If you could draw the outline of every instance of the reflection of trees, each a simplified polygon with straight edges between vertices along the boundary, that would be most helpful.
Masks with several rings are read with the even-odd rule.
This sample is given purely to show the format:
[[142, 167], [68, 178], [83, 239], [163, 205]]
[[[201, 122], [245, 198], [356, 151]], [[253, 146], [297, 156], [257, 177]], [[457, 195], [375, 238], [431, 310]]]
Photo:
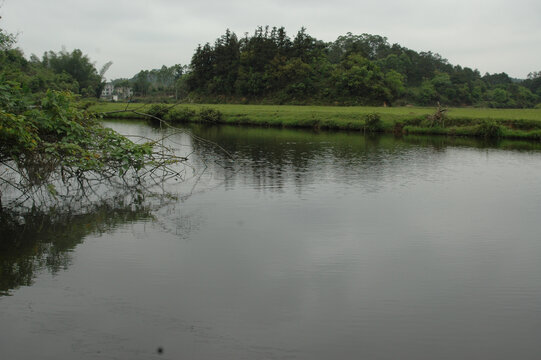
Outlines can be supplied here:
[[224, 126], [220, 127], [197, 127], [192, 130], [199, 136], [217, 143], [234, 156], [236, 163], [232, 164], [228, 161], [227, 157], [213, 146], [202, 143], [194, 143], [194, 153], [207, 164], [226, 164], [230, 166], [213, 166], [213, 172], [224, 178], [226, 187], [232, 187], [235, 182], [239, 182], [251, 184], [258, 188], [266, 188], [278, 191], [283, 188], [287, 181], [293, 180], [299, 188], [312, 181], [312, 174], [306, 170], [311, 168], [313, 162], [322, 156], [325, 150], [317, 143], [309, 140], [310, 132], [257, 128], [239, 128]]
[[458, 147], [463, 147], [483, 149], [498, 149], [516, 151], [537, 151], [541, 150], [541, 143], [537, 141], [501, 139], [479, 139], [468, 137], [457, 137], [435, 136], [413, 135], [409, 135], [402, 138], [406, 143], [426, 147], [432, 147], [435, 149], [444, 149], [449, 146]]
[[102, 204], [83, 214], [77, 214], [67, 211], [51, 211], [46, 213], [37, 211], [18, 213], [12, 210], [5, 210], [0, 213], [0, 232], [2, 236], [0, 243], [0, 295], [6, 295], [11, 290], [20, 286], [31, 285], [34, 277], [41, 271], [47, 269], [53, 274], [69, 266], [71, 251], [84, 240], [85, 236], [94, 233], [101, 233], [109, 231], [120, 225], [144, 219], [152, 219], [151, 210], [146, 207], [137, 207], [121, 204]]
[[[191, 128], [196, 135], [217, 143], [231, 153], [241, 163], [223, 167], [215, 166], [212, 170], [226, 179], [226, 186], [230, 186], [237, 181], [248, 183], [256, 187], [280, 191], [288, 182], [294, 184], [297, 191], [323, 177], [332, 177], [338, 173], [354, 176], [359, 175], [359, 169], [365, 170], [361, 176], [380, 176], [379, 168], [389, 166], [388, 159], [392, 159], [394, 153], [402, 151], [408, 145], [396, 141], [391, 137], [365, 136], [358, 133], [334, 132], [315, 133], [311, 131], [285, 129], [221, 127], [201, 127]], [[214, 147], [199, 142], [193, 143], [195, 154], [207, 164], [228, 164], [226, 157]]]
[[222, 126], [193, 126], [192, 131], [198, 136], [219, 144], [234, 156], [241, 164], [231, 164], [227, 156], [214, 146], [199, 142], [193, 142], [194, 151], [207, 165], [220, 164], [224, 166], [213, 166], [212, 171], [226, 180], [226, 186], [232, 187], [235, 182], [239, 181], [274, 191], [281, 191], [287, 182], [293, 183], [297, 191], [323, 177], [335, 178], [338, 173], [342, 180], [360, 181], [375, 186], [387, 177], [398, 176], [405, 171], [412, 172], [430, 171], [446, 153], [448, 147], [526, 149], [541, 149], [541, 145], [537, 143], [503, 141], [497, 144], [484, 142], [476, 139], [438, 136], [407, 136], [396, 138], [391, 135], [363, 135], [356, 132], [326, 132], [316, 133], [312, 131], [287, 129]]

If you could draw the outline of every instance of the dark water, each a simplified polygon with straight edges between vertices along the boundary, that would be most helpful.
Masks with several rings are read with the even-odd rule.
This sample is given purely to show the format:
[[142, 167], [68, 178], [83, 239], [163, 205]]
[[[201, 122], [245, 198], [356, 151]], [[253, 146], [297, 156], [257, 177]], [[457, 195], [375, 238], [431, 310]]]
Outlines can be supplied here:
[[[538, 144], [504, 143], [489, 146], [469, 140], [419, 137], [364, 137], [358, 134], [310, 132], [272, 129], [217, 127], [191, 129], [197, 136], [217, 142], [236, 158], [232, 161], [214, 145], [182, 136], [172, 138], [182, 152], [188, 154], [197, 170], [196, 176], [168, 187], [181, 195], [180, 200], [154, 209], [124, 205], [99, 207], [85, 215], [29, 216], [24, 227], [1, 230], [0, 261], [0, 359], [539, 359], [541, 352], [541, 153]], [[122, 132], [152, 136], [157, 131], [140, 124], [111, 123]]]

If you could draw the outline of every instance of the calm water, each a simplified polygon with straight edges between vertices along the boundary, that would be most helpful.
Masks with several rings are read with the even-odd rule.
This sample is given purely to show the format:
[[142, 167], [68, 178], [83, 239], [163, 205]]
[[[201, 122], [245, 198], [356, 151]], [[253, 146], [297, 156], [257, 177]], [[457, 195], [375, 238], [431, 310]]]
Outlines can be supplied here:
[[[189, 130], [198, 136], [218, 143], [236, 158], [232, 161], [214, 145], [182, 135], [171, 138], [183, 154], [189, 154], [197, 172], [185, 181], [171, 185], [168, 189], [181, 195], [179, 201], [150, 209], [130, 206], [102, 207], [87, 215], [32, 218], [23, 229], [2, 230], [0, 257], [0, 359], [442, 359], [539, 359], [541, 346], [541, 152], [538, 145], [501, 143], [498, 147], [488, 147], [465, 139], [368, 137], [356, 134], [231, 127], [193, 128]], [[109, 123], [124, 133], [153, 136], [158, 132], [142, 124]]]

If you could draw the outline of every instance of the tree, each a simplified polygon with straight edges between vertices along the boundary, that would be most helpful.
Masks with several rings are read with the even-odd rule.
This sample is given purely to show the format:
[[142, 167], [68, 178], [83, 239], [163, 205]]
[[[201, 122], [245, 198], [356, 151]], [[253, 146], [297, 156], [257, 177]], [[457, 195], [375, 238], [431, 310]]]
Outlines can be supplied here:
[[368, 59], [373, 60], [381, 59], [389, 54], [391, 48], [386, 38], [378, 35], [365, 34], [359, 35], [353, 35], [350, 31], [346, 35], [338, 37], [336, 41], [329, 45], [329, 60], [333, 63], [338, 63], [351, 54], [358, 54]]
[[495, 88], [495, 89], [487, 91], [486, 95], [486, 99], [488, 100], [490, 107], [501, 108], [510, 107], [514, 107], [514, 103], [509, 94], [505, 89], [501, 88]]
[[[439, 54], [428, 51], [419, 52], [394, 44], [390, 45], [384, 36], [368, 34], [355, 35], [351, 33], [338, 37], [335, 42], [325, 43], [309, 35], [305, 28], [301, 28], [291, 40], [283, 28], [258, 26], [252, 34], [239, 39], [229, 29], [212, 44], [208, 43], [196, 49], [190, 65], [190, 71], [180, 83], [186, 85], [186, 91], [201, 101], [226, 101], [279, 103], [298, 103], [387, 104], [401, 99], [423, 105], [433, 105], [438, 101], [451, 105], [533, 106], [541, 95], [541, 78], [538, 72], [534, 72], [522, 82], [512, 79], [505, 73], [481, 76], [478, 70], [452, 65]], [[497, 88], [502, 90], [510, 97], [503, 104], [495, 99], [505, 98], [503, 91], [493, 92]], [[529, 91], [514, 87], [518, 83]]]
[[57, 74], [66, 73], [72, 76], [76, 80], [79, 85], [78, 93], [84, 96], [93, 96], [100, 97], [103, 80], [94, 65], [87, 56], [83, 54], [81, 50], [75, 49], [70, 53], [64, 50], [57, 53], [53, 51], [46, 52], [43, 56], [42, 63], [44, 66], [52, 70]]
[[213, 68], [214, 70], [213, 61], [213, 50], [208, 42], [202, 47], [198, 46], [191, 60], [191, 74], [188, 85], [191, 91], [200, 91], [205, 92], [208, 83], [213, 77]]
[[393, 70], [391, 70], [384, 74], [385, 79], [384, 81], [386, 86], [390, 91], [392, 95], [392, 101], [402, 96], [405, 91], [404, 82], [404, 76], [398, 72]]
[[347, 97], [352, 97], [356, 98], [356, 102], [362, 104], [383, 104], [383, 102], [390, 102], [392, 97], [391, 92], [387, 87], [385, 83], [385, 78], [383, 73], [379, 67], [367, 59], [357, 54], [349, 56], [341, 62], [340, 66], [336, 68], [333, 74], [333, 78], [339, 95]]
[[119, 186], [123, 189], [136, 189], [143, 185], [146, 176], [173, 173], [170, 165], [181, 160], [161, 151], [157, 142], [136, 143], [110, 129], [104, 127], [91, 115], [77, 108], [72, 94], [68, 92], [48, 91], [36, 106], [35, 102], [25, 94], [17, 82], [6, 82], [0, 85], [0, 212], [4, 195], [9, 195], [10, 204], [24, 204], [39, 205], [70, 196], [81, 198], [87, 197], [96, 184], [108, 186]]
[[[115, 187], [123, 191], [132, 191], [141, 195], [145, 189], [145, 180], [150, 179], [159, 183], [168, 177], [179, 175], [173, 166], [185, 160], [174, 156], [157, 141], [149, 140], [143, 143], [136, 143], [112, 130], [102, 126], [96, 117], [78, 108], [73, 94], [66, 91], [48, 90], [44, 96], [32, 97], [27, 84], [16, 81], [25, 79], [25, 75], [32, 70], [31, 63], [42, 69], [53, 68], [57, 70], [64, 69], [62, 74], [69, 77], [78, 76], [81, 81], [101, 80], [94, 67], [80, 51], [75, 51], [71, 54], [64, 52], [59, 55], [50, 52], [43, 58], [47, 66], [33, 58], [31, 62], [21, 60], [19, 51], [15, 53], [17, 62], [10, 61], [12, 68], [20, 74], [12, 80], [0, 82], [0, 212], [7, 206], [11, 207], [28, 206], [32, 208], [53, 205], [61, 201], [90, 199], [90, 194], [97, 194], [96, 187]], [[12, 55], [11, 42], [13, 38], [0, 29], [0, 61]], [[3, 77], [4, 67], [0, 71], [0, 77]]]
[[16, 36], [12, 34], [6, 32], [2, 29], [0, 27], [0, 51], [3, 51], [10, 50], [15, 42], [16, 42]]
[[506, 85], [508, 85], [512, 83], [512, 79], [504, 72], [496, 74], [492, 74], [486, 73], [482, 78], [489, 86]]
[[431, 105], [436, 103], [439, 99], [439, 98], [438, 94], [433, 84], [429, 81], [424, 81], [421, 86], [418, 92], [416, 100], [419, 104], [424, 105]]
[[134, 90], [137, 95], [144, 96], [148, 94], [151, 85], [149, 79], [148, 80], [149, 75], [149, 71], [145, 71], [141, 70], [134, 78]]
[[541, 98], [541, 71], [536, 71], [538, 72], [532, 72], [528, 74], [527, 79], [521, 84], [530, 90], [533, 93], [537, 95], [540, 100]]

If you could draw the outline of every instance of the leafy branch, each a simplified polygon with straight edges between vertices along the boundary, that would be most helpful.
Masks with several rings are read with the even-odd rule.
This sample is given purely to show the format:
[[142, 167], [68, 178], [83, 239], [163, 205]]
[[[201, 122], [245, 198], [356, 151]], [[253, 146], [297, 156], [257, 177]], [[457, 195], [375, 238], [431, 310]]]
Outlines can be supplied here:
[[18, 205], [28, 203], [33, 206], [46, 204], [59, 199], [76, 199], [89, 198], [90, 193], [98, 196], [98, 188], [105, 186], [111, 188], [142, 191], [147, 187], [160, 183], [169, 178], [182, 176], [183, 168], [176, 166], [185, 162], [188, 158], [176, 156], [171, 148], [166, 147], [161, 139], [155, 140], [147, 139], [142, 143], [136, 143], [111, 129], [103, 127], [95, 116], [79, 109], [74, 104], [74, 96], [68, 92], [48, 91], [39, 104], [33, 105], [28, 101], [16, 83], [7, 83], [0, 86], [0, 200], [9, 194], [9, 203]]

